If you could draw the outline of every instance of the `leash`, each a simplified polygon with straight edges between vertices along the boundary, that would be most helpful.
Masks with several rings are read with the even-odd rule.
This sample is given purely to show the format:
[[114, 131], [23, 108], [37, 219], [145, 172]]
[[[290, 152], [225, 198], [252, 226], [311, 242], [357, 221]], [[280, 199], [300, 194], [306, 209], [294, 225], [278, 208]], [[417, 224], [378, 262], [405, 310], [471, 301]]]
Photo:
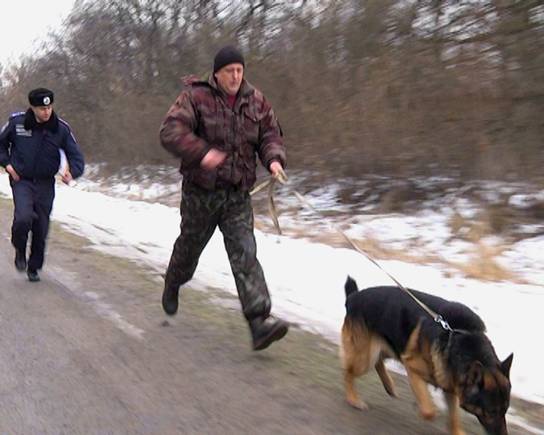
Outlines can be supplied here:
[[250, 192], [251, 196], [268, 187], [268, 208], [275, 227], [279, 234], [282, 235], [277, 215], [274, 199], [273, 197], [275, 184], [277, 182], [289, 188], [300, 202], [323, 219], [347, 241], [351, 247], [364, 256], [383, 272], [401, 289], [405, 292], [425, 311], [432, 317], [435, 322], [440, 324], [443, 329], [452, 333], [453, 330], [445, 319], [439, 314], [435, 312], [420, 300], [407, 288], [403, 285], [392, 275], [388, 272], [375, 260], [355, 243], [345, 232], [335, 225], [330, 223], [323, 214], [309, 203], [298, 191], [287, 186], [288, 178], [282, 169], [277, 176], [273, 176], [261, 183]]

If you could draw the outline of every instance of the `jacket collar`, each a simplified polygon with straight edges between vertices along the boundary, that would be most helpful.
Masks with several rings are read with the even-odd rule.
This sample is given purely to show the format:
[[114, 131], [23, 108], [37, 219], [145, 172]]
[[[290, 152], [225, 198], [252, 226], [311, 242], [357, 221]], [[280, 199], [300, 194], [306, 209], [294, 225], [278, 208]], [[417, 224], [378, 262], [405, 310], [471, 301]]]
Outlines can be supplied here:
[[34, 113], [30, 107], [25, 113], [24, 126], [25, 130], [32, 130], [36, 128], [42, 127], [54, 133], [58, 131], [59, 122], [56, 113], [53, 111], [49, 120], [45, 123], [40, 124], [36, 120]]

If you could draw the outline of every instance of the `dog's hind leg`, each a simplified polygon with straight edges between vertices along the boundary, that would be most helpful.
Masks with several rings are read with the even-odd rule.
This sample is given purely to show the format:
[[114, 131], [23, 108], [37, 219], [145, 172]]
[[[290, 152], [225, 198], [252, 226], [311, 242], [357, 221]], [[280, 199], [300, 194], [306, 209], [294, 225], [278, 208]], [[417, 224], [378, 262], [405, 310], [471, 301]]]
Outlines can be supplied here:
[[390, 396], [394, 397], [398, 397], [398, 396], [395, 390], [395, 385], [393, 380], [385, 367], [384, 361], [381, 357], [375, 365], [375, 368], [379, 376], [386, 391]]
[[367, 372], [370, 366], [370, 339], [366, 329], [354, 325], [350, 320], [346, 320], [342, 329], [342, 341], [341, 356], [343, 368], [344, 380], [346, 396], [346, 401], [352, 406], [358, 409], [364, 410], [368, 409], [366, 403], [361, 400], [356, 390], [355, 383], [355, 379]]
[[449, 420], [450, 430], [452, 435], [465, 435], [465, 433], [461, 426], [460, 418], [459, 413], [459, 399], [456, 394], [444, 392], [444, 395], [447, 403], [449, 416]]
[[359, 376], [355, 369], [355, 367], [351, 366], [344, 370], [344, 378], [346, 394], [346, 401], [353, 407], [362, 410], [367, 410], [368, 406], [365, 402], [361, 400], [356, 390], [355, 385], [355, 379]]

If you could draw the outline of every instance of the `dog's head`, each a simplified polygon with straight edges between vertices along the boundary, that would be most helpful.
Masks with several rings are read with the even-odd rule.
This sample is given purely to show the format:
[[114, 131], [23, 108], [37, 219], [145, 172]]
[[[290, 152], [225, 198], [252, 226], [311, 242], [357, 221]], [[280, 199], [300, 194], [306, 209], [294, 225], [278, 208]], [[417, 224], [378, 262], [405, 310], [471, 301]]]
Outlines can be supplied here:
[[506, 412], [509, 406], [511, 386], [509, 376], [511, 366], [513, 358], [513, 353], [502, 362], [498, 361], [496, 367], [488, 367], [477, 361], [473, 362], [461, 383], [462, 387], [460, 394], [460, 406], [468, 412], [476, 416], [489, 435], [508, 435], [505, 417]]

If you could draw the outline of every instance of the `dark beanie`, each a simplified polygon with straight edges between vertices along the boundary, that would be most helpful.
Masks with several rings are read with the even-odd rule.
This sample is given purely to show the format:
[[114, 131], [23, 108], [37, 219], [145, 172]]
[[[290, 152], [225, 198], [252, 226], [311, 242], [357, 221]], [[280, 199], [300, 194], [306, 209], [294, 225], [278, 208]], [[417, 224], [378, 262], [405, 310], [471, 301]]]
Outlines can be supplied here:
[[214, 65], [213, 72], [216, 72], [225, 66], [234, 63], [239, 63], [245, 66], [244, 58], [241, 52], [236, 48], [232, 46], [226, 46], [218, 51], [214, 59]]
[[29, 103], [33, 106], [46, 106], [52, 104], [54, 100], [54, 95], [52, 91], [48, 89], [44, 88], [38, 88], [30, 91], [28, 95]]

